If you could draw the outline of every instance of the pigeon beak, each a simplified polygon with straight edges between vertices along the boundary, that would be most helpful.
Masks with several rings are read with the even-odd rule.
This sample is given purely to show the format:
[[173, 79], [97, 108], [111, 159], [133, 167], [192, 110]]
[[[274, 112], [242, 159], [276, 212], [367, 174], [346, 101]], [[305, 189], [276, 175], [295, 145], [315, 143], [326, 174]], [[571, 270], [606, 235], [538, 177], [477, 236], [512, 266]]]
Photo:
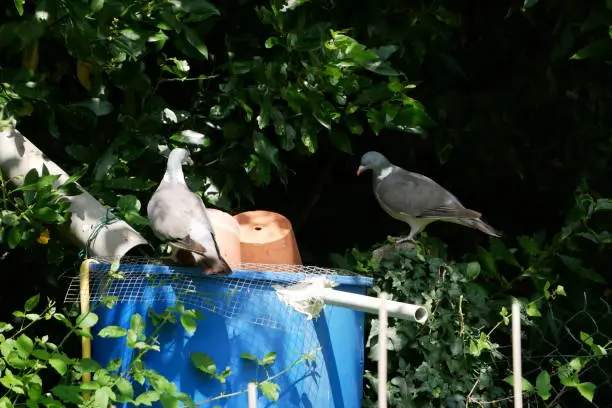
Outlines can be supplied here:
[[364, 166], [359, 166], [359, 167], [356, 173], [357, 175], [358, 176], [363, 173], [366, 169]]

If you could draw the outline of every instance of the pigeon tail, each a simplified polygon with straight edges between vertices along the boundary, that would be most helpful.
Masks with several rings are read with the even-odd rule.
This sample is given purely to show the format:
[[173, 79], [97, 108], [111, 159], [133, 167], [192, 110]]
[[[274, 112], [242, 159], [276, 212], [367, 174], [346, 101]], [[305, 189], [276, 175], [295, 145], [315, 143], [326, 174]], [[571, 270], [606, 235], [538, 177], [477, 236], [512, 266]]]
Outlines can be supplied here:
[[232, 270], [226, 261], [221, 257], [219, 258], [207, 258], [201, 262], [202, 267], [203, 265], [202, 273], [206, 275], [228, 275], [232, 274]]
[[502, 233], [498, 231], [488, 224], [478, 218], [464, 218], [458, 219], [452, 221], [462, 225], [476, 229], [488, 235], [495, 237], [501, 237]]

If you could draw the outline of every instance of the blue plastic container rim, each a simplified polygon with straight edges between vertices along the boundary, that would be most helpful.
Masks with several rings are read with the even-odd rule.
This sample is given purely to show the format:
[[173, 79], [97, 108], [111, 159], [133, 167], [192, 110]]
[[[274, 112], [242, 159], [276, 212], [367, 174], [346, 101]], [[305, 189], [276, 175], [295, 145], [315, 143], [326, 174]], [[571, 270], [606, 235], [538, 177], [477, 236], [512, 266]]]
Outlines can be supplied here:
[[[125, 267], [128, 271], [124, 273], [133, 273], [157, 275], [184, 275], [203, 279], [218, 280], [240, 280], [265, 281], [279, 283], [289, 283], [293, 284], [297, 281], [312, 277], [324, 277], [341, 285], [361, 287], [372, 287], [374, 283], [373, 278], [359, 275], [346, 275], [286, 272], [243, 270], [235, 269], [231, 275], [225, 276], [202, 275], [200, 268], [188, 267], [142, 264], [121, 264], [118, 271], [121, 272]], [[93, 263], [89, 265], [93, 272], [103, 272], [110, 270], [110, 264], [104, 263]]]

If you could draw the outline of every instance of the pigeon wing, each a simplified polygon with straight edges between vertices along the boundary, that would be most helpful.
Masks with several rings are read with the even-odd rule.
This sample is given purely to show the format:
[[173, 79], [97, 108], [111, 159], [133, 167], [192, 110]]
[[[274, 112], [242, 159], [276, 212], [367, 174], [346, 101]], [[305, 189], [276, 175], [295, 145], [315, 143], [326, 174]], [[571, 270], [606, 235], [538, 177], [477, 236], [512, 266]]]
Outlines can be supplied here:
[[461, 204], [457, 198], [433, 180], [420, 174], [409, 172], [394, 165], [392, 172], [381, 180], [375, 178], [375, 194], [380, 203], [393, 213], [425, 218], [478, 218], [482, 215], [475, 211], [467, 209]]

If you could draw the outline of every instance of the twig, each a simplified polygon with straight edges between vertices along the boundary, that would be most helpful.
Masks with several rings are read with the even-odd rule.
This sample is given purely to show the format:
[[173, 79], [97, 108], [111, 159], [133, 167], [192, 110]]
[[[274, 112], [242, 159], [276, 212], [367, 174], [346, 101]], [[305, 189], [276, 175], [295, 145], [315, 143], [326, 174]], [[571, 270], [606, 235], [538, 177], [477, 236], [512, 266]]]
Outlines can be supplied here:
[[[255, 382], [256, 386], [264, 382], [271, 381], [281, 376], [306, 360], [308, 356], [313, 354], [319, 351], [322, 347], [317, 347], [310, 352], [303, 355], [288, 367], [274, 375], [266, 378], [264, 381], [259, 382]], [[210, 402], [243, 394], [248, 392], [248, 388], [233, 393], [227, 394], [222, 393], [217, 396], [196, 404], [196, 407], [201, 406]]]

